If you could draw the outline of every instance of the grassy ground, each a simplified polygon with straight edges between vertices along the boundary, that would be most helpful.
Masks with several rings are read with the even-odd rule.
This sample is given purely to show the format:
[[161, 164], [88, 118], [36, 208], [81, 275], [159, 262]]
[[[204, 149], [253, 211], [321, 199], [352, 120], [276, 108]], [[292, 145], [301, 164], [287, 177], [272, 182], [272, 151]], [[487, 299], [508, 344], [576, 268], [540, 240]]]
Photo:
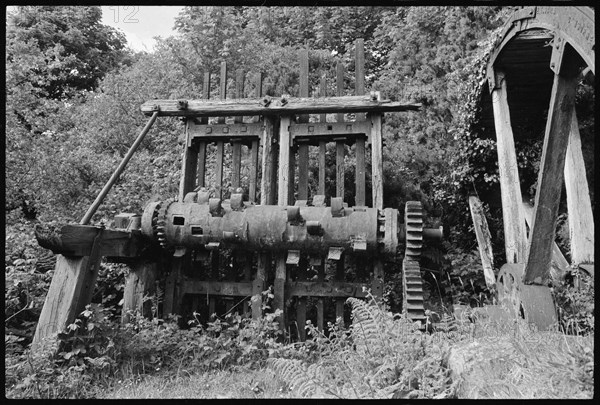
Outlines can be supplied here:
[[268, 369], [252, 370], [241, 367], [235, 370], [210, 372], [199, 374], [190, 374], [184, 371], [177, 376], [169, 375], [153, 375], [137, 381], [133, 379], [115, 384], [111, 391], [104, 393], [100, 393], [99, 398], [104, 399], [176, 399], [180, 398], [201, 399], [248, 398], [290, 398], [289, 390], [275, 379]]

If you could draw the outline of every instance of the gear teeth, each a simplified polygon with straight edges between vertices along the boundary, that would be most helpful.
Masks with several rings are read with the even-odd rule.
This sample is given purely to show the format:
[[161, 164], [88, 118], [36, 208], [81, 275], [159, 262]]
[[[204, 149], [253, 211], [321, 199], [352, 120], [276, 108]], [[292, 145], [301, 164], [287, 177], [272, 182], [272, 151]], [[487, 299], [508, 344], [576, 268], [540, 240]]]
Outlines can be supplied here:
[[426, 319], [425, 315], [421, 273], [419, 263], [414, 261], [405, 259], [403, 262], [403, 306], [407, 313], [409, 319], [423, 323]]
[[160, 204], [155, 211], [157, 216], [153, 218], [154, 230], [154, 234], [161, 247], [165, 248], [165, 249], [169, 247], [168, 242], [166, 238], [166, 228], [167, 222], [166, 217], [169, 206], [176, 200], [173, 199], [167, 199], [164, 203]]
[[422, 204], [417, 201], [408, 201], [405, 206], [405, 218], [406, 240], [406, 246], [405, 257], [410, 260], [419, 261], [423, 244], [423, 221]]

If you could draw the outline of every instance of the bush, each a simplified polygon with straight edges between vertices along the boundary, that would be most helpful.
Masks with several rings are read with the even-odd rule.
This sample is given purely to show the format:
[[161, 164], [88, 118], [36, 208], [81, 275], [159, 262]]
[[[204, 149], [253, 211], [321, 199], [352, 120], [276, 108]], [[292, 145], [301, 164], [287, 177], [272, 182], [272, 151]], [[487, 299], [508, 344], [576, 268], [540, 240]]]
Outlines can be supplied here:
[[562, 282], [552, 288], [555, 303], [558, 311], [559, 325], [561, 330], [568, 334], [587, 336], [594, 333], [594, 281], [592, 277], [579, 270], [575, 270], [572, 274], [573, 280], [569, 276]]

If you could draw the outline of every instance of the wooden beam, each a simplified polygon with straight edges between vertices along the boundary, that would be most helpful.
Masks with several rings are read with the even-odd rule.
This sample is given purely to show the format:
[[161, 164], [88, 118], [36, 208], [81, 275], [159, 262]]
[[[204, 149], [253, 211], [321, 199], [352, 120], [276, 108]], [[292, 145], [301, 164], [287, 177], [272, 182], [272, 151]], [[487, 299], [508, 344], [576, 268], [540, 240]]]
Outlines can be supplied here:
[[319, 165], [319, 175], [318, 194], [325, 195], [326, 170], [326, 143], [322, 140], [319, 144], [319, 155], [318, 159]]
[[[552, 247], [552, 253], [550, 274], [552, 279], [556, 281], [560, 281], [563, 279], [566, 272], [569, 267], [569, 263], [562, 253], [555, 241]], [[533, 223], [533, 219], [534, 207], [530, 205], [528, 201], [523, 201], [523, 210], [526, 222], [527, 225], [531, 228]]]
[[[238, 69], [236, 72], [236, 80], [235, 84], [236, 88], [235, 96], [238, 100], [244, 98], [244, 86], [245, 74], [243, 70], [244, 69]], [[243, 122], [243, 116], [235, 116], [234, 121], [234, 122], [239, 123]]]
[[345, 168], [344, 160], [345, 156], [345, 145], [344, 140], [337, 140], [336, 143], [336, 193], [337, 197], [344, 199]]
[[222, 188], [223, 180], [223, 174], [224, 152], [224, 141], [217, 141], [216, 160], [216, 174], [215, 183], [216, 197], [222, 199], [223, 197], [223, 192]]
[[279, 151], [278, 185], [278, 197], [277, 204], [281, 206], [285, 206], [289, 205], [289, 200], [290, 174], [290, 167], [289, 169], [290, 161], [291, 139], [289, 131], [290, 121], [290, 116], [282, 116], [280, 122]]
[[356, 189], [355, 202], [355, 206], [366, 206], [366, 181], [365, 174], [366, 176], [365, 157], [365, 138], [359, 136], [356, 140], [355, 148], [356, 164], [356, 177], [355, 181]]
[[491, 236], [486, 218], [485, 217], [482, 204], [478, 197], [474, 196], [469, 196], [469, 205], [472, 218], [482, 264], [486, 285], [490, 288], [495, 286], [496, 279], [493, 266], [493, 251], [492, 247]]
[[[62, 254], [68, 256], [87, 256], [91, 255], [93, 244], [96, 237], [101, 228], [88, 225], [69, 224], [64, 226], [54, 227], [40, 225], [36, 225], [35, 230], [36, 238], [40, 246], [51, 250], [57, 254]], [[128, 257], [140, 257], [146, 244], [140, 230], [125, 231], [124, 230], [104, 229], [102, 233], [101, 256]]]
[[533, 225], [529, 236], [527, 257], [523, 280], [525, 284], [532, 284], [545, 285], [549, 278], [552, 246], [555, 235], [555, 227], [563, 184], [566, 152], [570, 136], [577, 83], [577, 67], [580, 59], [566, 50], [562, 61], [560, 73], [555, 75], [552, 91], [538, 178], [533, 219]]
[[586, 173], [582, 151], [581, 141], [576, 113], [577, 112], [573, 111], [569, 139], [565, 161], [565, 167], [564, 171], [570, 235], [571, 257], [573, 264], [588, 263], [594, 263], [594, 222]]
[[361, 122], [346, 122], [324, 123], [292, 124], [290, 128], [290, 132], [293, 138], [301, 137], [328, 136], [336, 136], [367, 135], [371, 129], [371, 124], [363, 121]]
[[316, 98], [287, 98], [283, 106], [280, 99], [273, 99], [266, 107], [263, 103], [263, 99], [244, 99], [238, 100], [234, 99], [224, 100], [187, 100], [187, 108], [180, 109], [179, 100], [153, 100], [145, 102], [141, 107], [142, 114], [149, 115], [158, 110], [158, 116], [175, 116], [198, 117], [223, 116], [254, 115], [288, 115], [313, 113], [314, 114], [353, 112], [380, 113], [387, 112], [418, 111], [422, 105], [418, 103], [405, 103], [388, 100], [373, 100], [369, 95], [361, 96], [328, 97]]
[[222, 140], [226, 141], [233, 137], [238, 137], [247, 142], [252, 140], [261, 136], [263, 129], [263, 124], [259, 123], [218, 124], [213, 125], [203, 124], [197, 124], [190, 120], [188, 126], [191, 137], [190, 142], [195, 140], [214, 141]]
[[[336, 95], [339, 97], [343, 96], [344, 92], [344, 67], [341, 61], [336, 62]], [[339, 111], [337, 115], [337, 122], [344, 122], [344, 111]]]
[[261, 142], [263, 149], [261, 165], [262, 174], [261, 185], [261, 194], [260, 205], [273, 205], [276, 203], [274, 197], [275, 193], [273, 185], [275, 177], [274, 172], [275, 150], [273, 147], [273, 141], [275, 121], [274, 117], [265, 116], [264, 121], [264, 130], [261, 138]]
[[[302, 98], [309, 98], [309, 60], [308, 49], [303, 49], [299, 51], [299, 62], [300, 66], [299, 79], [299, 96]], [[301, 114], [298, 118], [298, 122], [304, 123], [309, 121], [309, 114]]]
[[218, 296], [225, 296], [248, 297], [252, 295], [252, 282], [248, 281], [241, 282], [229, 281], [203, 281], [190, 278], [184, 278], [182, 281], [182, 294], [194, 294]]
[[373, 208], [383, 209], [383, 169], [382, 146], [382, 133], [381, 129], [382, 123], [382, 119], [381, 114], [370, 114], [369, 116], [372, 127], [371, 136], [371, 162], [372, 174], [371, 178], [372, 188]]
[[[365, 94], [365, 66], [364, 43], [364, 38], [358, 38], [355, 42], [355, 93], [357, 96]], [[364, 120], [366, 115], [363, 113], [359, 113], [355, 116], [357, 121]]]
[[296, 296], [307, 297], [334, 297], [338, 298], [357, 297], [361, 298], [366, 296], [366, 293], [362, 289], [363, 287], [368, 285], [364, 283], [329, 281], [327, 282], [296, 281], [292, 282], [288, 282], [287, 287], [290, 297]]
[[250, 168], [249, 191], [249, 202], [256, 202], [257, 187], [258, 175], [258, 170], [259, 162], [258, 164], [259, 154], [259, 143], [258, 139], [252, 141], [250, 151], [251, 159]]
[[257, 259], [257, 271], [252, 284], [252, 315], [253, 319], [259, 319], [262, 315], [262, 293], [266, 288], [266, 280], [270, 264], [270, 254], [265, 252], [258, 252]]
[[[327, 97], [327, 93], [326, 72], [322, 71], [321, 73], [319, 85], [319, 92], [318, 96], [321, 97]], [[326, 115], [327, 114], [320, 114], [319, 119], [320, 123], [325, 123], [327, 122]]]
[[131, 269], [125, 278], [125, 282], [121, 320], [123, 324], [128, 323], [131, 319], [130, 312], [137, 312], [146, 317], [152, 317], [151, 308], [151, 301], [144, 302], [144, 297], [155, 295], [155, 285], [158, 275], [158, 264], [155, 262], [150, 262], [146, 260], [142, 260], [133, 264]]
[[[225, 61], [223, 61], [222, 63], [221, 61], [220, 74], [220, 93], [219, 95], [221, 100], [225, 100], [227, 97], [227, 65]], [[225, 123], [225, 114], [219, 116], [218, 121], [219, 124]], [[217, 114], [213, 114], [211, 115], [215, 115]]]
[[308, 200], [308, 187], [309, 153], [309, 145], [305, 142], [299, 142], [298, 147], [298, 200]]
[[383, 261], [380, 259], [376, 259], [373, 264], [373, 276], [371, 284], [371, 291], [372, 295], [380, 299], [383, 297], [384, 273]]
[[527, 240], [521, 202], [521, 193], [514, 141], [507, 95], [507, 85], [503, 72], [496, 70], [495, 75], [496, 88], [492, 89], [492, 101], [497, 142], [498, 163], [499, 169], [503, 217], [506, 259], [508, 263], [517, 263], [525, 261], [526, 245]]
[[237, 139], [231, 142], [233, 146], [232, 149], [232, 186], [234, 190], [240, 186], [240, 174], [241, 170], [242, 150], [242, 144]]
[[197, 175], [197, 179], [198, 187], [205, 187], [206, 158], [207, 141], [199, 141], [198, 144], [198, 158]]

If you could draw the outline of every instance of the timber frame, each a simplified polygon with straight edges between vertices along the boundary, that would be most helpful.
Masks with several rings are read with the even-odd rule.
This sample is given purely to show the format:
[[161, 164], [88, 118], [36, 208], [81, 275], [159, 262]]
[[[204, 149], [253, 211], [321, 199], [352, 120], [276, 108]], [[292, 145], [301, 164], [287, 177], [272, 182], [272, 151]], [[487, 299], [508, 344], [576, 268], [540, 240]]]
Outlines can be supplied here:
[[[365, 286], [378, 298], [383, 294], [383, 259], [376, 257], [370, 261], [357, 256], [355, 264], [363, 280], [346, 280], [344, 262], [349, 254], [332, 248], [325, 258], [291, 250], [286, 253], [248, 252], [232, 249], [225, 254], [218, 243], [210, 243], [201, 251], [166, 251], [143, 236], [140, 230], [143, 219], [139, 214], [120, 214], [115, 219], [115, 229], [87, 225], [90, 218], [157, 117], [176, 116], [185, 120], [185, 141], [183, 147], [182, 170], [176, 201], [184, 202], [210, 198], [210, 213], [222, 211], [221, 203], [236, 206], [243, 204], [240, 197], [249, 204], [263, 205], [331, 207], [332, 211], [343, 213], [349, 204], [343, 200], [353, 196], [355, 210], [370, 207], [383, 211], [382, 116], [384, 112], [418, 111], [421, 104], [384, 100], [377, 91], [365, 96], [364, 44], [361, 38], [356, 43], [355, 96], [344, 96], [344, 67], [340, 61], [335, 68], [336, 95], [327, 95], [326, 71], [321, 71], [318, 90], [311, 97], [309, 91], [308, 50], [300, 50], [300, 97], [283, 96], [278, 98], [262, 95], [263, 78], [261, 73], [255, 74], [249, 82], [244, 71], [236, 70], [234, 98], [229, 100], [227, 64], [220, 65], [219, 100], [210, 99], [211, 74], [204, 73], [203, 100], [151, 100], [141, 106], [141, 112], [151, 118], [120, 166], [79, 225], [68, 225], [58, 229], [35, 229], [40, 243], [59, 254], [57, 267], [34, 338], [34, 346], [66, 327], [90, 301], [101, 258], [129, 263], [132, 271], [127, 275], [122, 319], [126, 321], [133, 310], [151, 316], [145, 297], [154, 294], [160, 281], [164, 281], [163, 315], [198, 312], [206, 319], [213, 314], [222, 315], [236, 311], [255, 318], [261, 317], [264, 310], [262, 296], [268, 285], [273, 285], [272, 307], [283, 311], [280, 325], [301, 340], [305, 339], [305, 327], [309, 303], [315, 303], [316, 326], [323, 331], [326, 319], [325, 304], [331, 299], [335, 304], [335, 318], [344, 318], [344, 300], [348, 297], [365, 297]], [[311, 195], [309, 186], [310, 148], [318, 148], [317, 159], [318, 184], [316, 192]], [[326, 179], [327, 144], [335, 144], [335, 179]], [[344, 177], [347, 154], [353, 155], [355, 162], [355, 183], [349, 186]], [[254, 90], [251, 98], [245, 98], [244, 85], [250, 82]], [[369, 185], [366, 174], [369, 150], [371, 175]], [[328, 195], [327, 184], [335, 182], [335, 192]], [[329, 266], [332, 270], [332, 279], [326, 279]], [[347, 114], [353, 114], [355, 121], [346, 120]], [[308, 279], [310, 272], [317, 272], [312, 279]], [[224, 274], [224, 279], [216, 278], [219, 273]], [[290, 305], [296, 309], [294, 314], [289, 310]], [[363, 249], [358, 241], [355, 249]]]
[[[593, 276], [594, 250], [594, 224], [575, 106], [575, 95], [578, 84], [587, 75], [595, 75], [595, 60], [594, 11], [587, 7], [523, 7], [516, 11], [507, 23], [488, 60], [487, 77], [490, 94], [483, 94], [480, 120], [488, 127], [495, 128], [501, 189], [506, 259], [507, 264], [497, 276], [499, 298], [512, 306], [515, 312], [541, 328], [548, 328], [557, 321], [547, 284], [552, 279], [558, 279], [571, 269], [579, 267]], [[522, 192], [514, 140], [538, 130], [545, 126], [542, 153], [533, 207]], [[562, 187], [565, 187], [571, 239], [571, 263], [567, 262], [554, 240]], [[488, 274], [491, 267], [489, 231], [487, 236], [485, 220], [477, 210], [478, 200], [474, 197], [470, 201], [488, 284], [494, 282]]]

